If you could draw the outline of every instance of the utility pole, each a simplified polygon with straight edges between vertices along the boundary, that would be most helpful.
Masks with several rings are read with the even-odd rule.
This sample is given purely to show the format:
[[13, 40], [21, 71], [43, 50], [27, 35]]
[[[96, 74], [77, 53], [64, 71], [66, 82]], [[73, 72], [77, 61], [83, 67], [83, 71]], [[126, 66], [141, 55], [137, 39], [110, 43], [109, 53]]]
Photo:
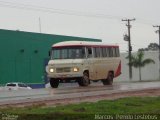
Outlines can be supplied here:
[[159, 29], [155, 32], [159, 34], [159, 81], [160, 79], [160, 25], [155, 25], [157, 26], [152, 26], [157, 28]]
[[128, 29], [128, 35], [125, 35], [124, 38], [125, 41], [128, 41], [128, 50], [129, 64], [129, 77], [131, 81], [132, 78], [132, 67], [130, 63], [131, 63], [131, 58], [132, 52], [131, 54], [132, 49], [131, 42], [130, 27], [131, 29], [130, 21], [135, 21], [135, 17], [134, 19], [122, 19], [122, 21], [127, 21], [127, 24], [126, 25]]

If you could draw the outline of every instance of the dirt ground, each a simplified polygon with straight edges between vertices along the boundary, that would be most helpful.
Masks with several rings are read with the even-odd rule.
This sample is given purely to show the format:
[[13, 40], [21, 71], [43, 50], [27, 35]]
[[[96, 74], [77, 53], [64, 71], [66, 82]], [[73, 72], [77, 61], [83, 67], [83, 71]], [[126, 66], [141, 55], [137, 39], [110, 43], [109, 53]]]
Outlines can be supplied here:
[[160, 88], [155, 88], [151, 89], [137, 90], [129, 91], [125, 91], [116, 93], [104, 94], [92, 96], [82, 96], [70, 98], [58, 99], [54, 99], [40, 100], [26, 101], [28, 102], [24, 101], [10, 104], [6, 104], [0, 105], [0, 107], [22, 107], [36, 105], [47, 107], [52, 105], [53, 106], [63, 105], [72, 104], [76, 104], [82, 102], [95, 102], [101, 100], [111, 100], [120, 98], [129, 97], [153, 97], [160, 96]]
[[76, 103], [83, 102], [95, 102], [101, 100], [110, 100], [122, 98], [127, 97], [153, 97], [160, 96], [160, 88], [156, 89], [150, 89], [142, 90], [134, 91], [124, 92], [118, 93], [106, 94], [102, 95], [90, 96], [76, 98], [61, 100], [57, 100], [53, 102], [54, 101], [49, 101], [45, 104], [48, 106], [49, 105], [63, 105]]

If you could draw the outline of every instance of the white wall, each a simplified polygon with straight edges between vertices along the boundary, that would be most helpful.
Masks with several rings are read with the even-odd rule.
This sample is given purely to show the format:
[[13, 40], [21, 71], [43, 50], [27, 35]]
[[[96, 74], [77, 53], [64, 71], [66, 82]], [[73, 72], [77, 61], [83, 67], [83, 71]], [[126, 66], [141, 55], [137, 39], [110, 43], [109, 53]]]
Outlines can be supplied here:
[[[155, 64], [151, 64], [147, 65], [146, 66], [142, 68], [142, 81], [145, 80], [158, 80], [159, 78], [159, 58], [158, 60], [159, 52], [157, 51], [147, 51], [149, 52], [145, 52], [144, 57], [145, 58], [150, 58], [154, 60], [155, 62]], [[128, 81], [130, 80], [129, 77], [128, 59], [125, 58], [128, 56], [128, 53], [121, 53], [121, 57], [122, 69], [122, 73], [119, 77], [115, 78], [115, 80], [122, 81]], [[133, 73], [132, 71], [133, 76], [132, 81], [138, 81], [139, 79], [139, 70], [140, 69], [136, 68], [133, 67], [132, 69]], [[137, 53], [133, 53], [131, 54], [135, 54]]]

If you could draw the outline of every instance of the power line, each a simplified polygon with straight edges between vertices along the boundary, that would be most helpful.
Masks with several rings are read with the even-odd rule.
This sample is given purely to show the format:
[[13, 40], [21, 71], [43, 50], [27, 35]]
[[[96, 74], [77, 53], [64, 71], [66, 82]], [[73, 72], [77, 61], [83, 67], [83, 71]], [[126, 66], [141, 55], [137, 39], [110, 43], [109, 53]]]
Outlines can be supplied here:
[[[28, 4], [24, 4], [11, 2], [2, 1], [0, 0], [0, 6], [5, 7], [19, 9], [21, 9], [35, 11], [42, 12], [53, 13], [57, 14], [70, 15], [78, 16], [89, 17], [101, 18], [106, 19], [112, 19], [121, 20], [119, 19], [124, 18], [124, 16], [118, 16], [103, 14], [91, 13], [87, 12], [83, 12], [70, 10], [62, 9], [58, 9], [46, 7], [33, 5]], [[140, 18], [139, 17], [137, 22], [142, 24], [151, 25], [152, 25], [153, 21], [147, 20]]]
[[0, 1], [0, 6], [5, 7], [20, 9], [28, 10], [37, 11], [52, 13], [62, 14], [69, 15], [81, 16], [90, 17], [102, 18], [113, 19], [117, 19], [119, 20], [123, 17], [121, 16], [116, 16], [104, 14], [98, 14], [92, 13], [82, 12], [70, 10], [60, 9], [56, 9], [50, 8], [39, 6], [24, 4], [10, 2]]
[[136, 17], [136, 23], [139, 23], [151, 26], [154, 25], [152, 24], [156, 22], [156, 21], [149, 19], [145, 19]]

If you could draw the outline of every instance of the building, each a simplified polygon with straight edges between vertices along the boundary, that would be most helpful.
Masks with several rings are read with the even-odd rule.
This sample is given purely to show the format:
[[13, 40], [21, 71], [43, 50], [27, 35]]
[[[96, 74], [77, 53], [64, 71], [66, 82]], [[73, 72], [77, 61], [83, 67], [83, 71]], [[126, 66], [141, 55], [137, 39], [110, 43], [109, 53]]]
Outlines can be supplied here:
[[45, 65], [46, 65], [49, 58], [48, 53], [50, 49], [52, 44], [63, 41], [75, 40], [86, 41], [102, 41], [99, 39], [83, 38], [79, 37], [56, 35], [47, 34], [35, 33], [19, 31], [4, 30], [0, 29], [0, 85], [7, 84], [5, 83], [12, 82], [21, 82], [31, 84], [39, 85], [44, 84], [45, 76]]

